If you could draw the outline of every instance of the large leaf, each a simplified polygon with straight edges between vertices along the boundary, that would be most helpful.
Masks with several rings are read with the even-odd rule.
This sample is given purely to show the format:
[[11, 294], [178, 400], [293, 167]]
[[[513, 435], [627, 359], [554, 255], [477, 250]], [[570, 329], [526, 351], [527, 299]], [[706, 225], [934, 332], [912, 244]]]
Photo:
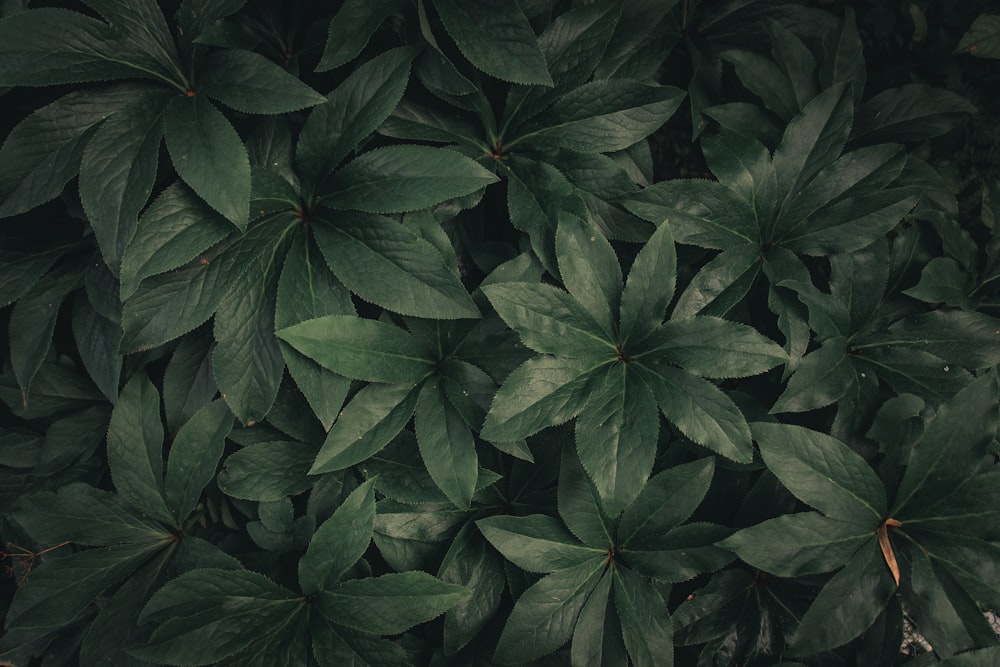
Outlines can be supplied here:
[[92, 136], [96, 126], [141, 95], [150, 91], [149, 87], [137, 85], [115, 85], [92, 90], [74, 91], [39, 109], [17, 124], [4, 141], [0, 153], [0, 218], [22, 213], [59, 195], [68, 181], [77, 173], [87, 140]]
[[445, 28], [465, 57], [482, 71], [503, 80], [521, 84], [552, 85], [552, 79], [547, 69], [546, 61], [526, 16], [516, 3], [509, 3], [502, 0], [486, 0], [474, 3], [462, 0], [434, 0], [434, 4]]
[[794, 655], [807, 655], [836, 648], [854, 639], [871, 626], [896, 592], [893, 580], [875, 540], [871, 540], [855, 553], [843, 568], [826, 583], [802, 618], [790, 642]]
[[988, 446], [995, 436], [1000, 423], [1000, 394], [996, 373], [990, 373], [970, 384], [939, 408], [933, 420], [927, 425], [921, 438], [912, 448], [905, 473], [900, 483], [893, 511], [894, 515], [929, 505], [942, 499], [977, 472], [980, 468]]
[[996, 331], [1000, 330], [1000, 321], [979, 312], [941, 309], [904, 318], [896, 322], [885, 330], [857, 337], [852, 343], [855, 348], [861, 350], [879, 347], [902, 347], [929, 352], [949, 362], [954, 362], [971, 369], [990, 366], [1000, 363], [1000, 348], [998, 344]]
[[615, 516], [637, 497], [652, 469], [659, 435], [659, 418], [653, 393], [643, 377], [634, 371], [630, 372], [628, 363], [619, 362], [609, 368], [599, 384], [595, 385], [577, 421], [575, 433], [577, 451], [582, 465], [595, 485], [605, 509], [610, 516]]
[[376, 578], [357, 579], [344, 582], [320, 594], [316, 599], [317, 610], [331, 622], [371, 634], [398, 634], [413, 626], [439, 616], [464, 597], [466, 590], [460, 586], [445, 583], [423, 572], [390, 573]]
[[329, 315], [296, 324], [278, 331], [277, 335], [297, 350], [326, 368], [348, 377], [375, 382], [392, 383], [415, 383], [433, 370], [433, 361], [420, 343], [407, 332], [393, 325], [349, 315]]
[[757, 422], [752, 425], [753, 434], [768, 469], [775, 474], [785, 487], [797, 497], [829, 517], [863, 525], [877, 526], [887, 515], [887, 502], [882, 484], [867, 462], [837, 439], [819, 432], [793, 425]]
[[0, 22], [0, 86], [43, 86], [134, 77], [163, 78], [159, 73], [146, 71], [145, 54], [125, 54], [124, 58], [119, 52], [120, 40], [116, 31], [105, 23], [77, 12], [59, 8], [43, 8], [12, 14]]
[[623, 568], [614, 579], [614, 597], [621, 623], [623, 636], [629, 655], [636, 667], [671, 667], [673, 663], [673, 632], [672, 625], [665, 602], [649, 580], [643, 578], [628, 570]]
[[280, 114], [295, 111], [325, 102], [325, 98], [304, 84], [295, 77], [261, 55], [247, 51], [228, 49], [213, 51], [207, 55], [201, 65], [197, 80], [197, 91], [241, 112], [255, 114]]
[[510, 374], [495, 396], [480, 433], [484, 439], [500, 442], [510, 442], [522, 439], [548, 426], [554, 426], [570, 420], [582, 410], [587, 399], [589, 386], [606, 362], [596, 363], [589, 359], [543, 357], [528, 360]]
[[321, 72], [338, 67], [350, 61], [359, 54], [373, 34], [386, 18], [394, 13], [402, 4], [401, 0], [381, 0], [374, 2], [367, 0], [346, 0], [335, 15], [329, 25], [326, 44], [321, 58], [315, 70]]
[[170, 448], [165, 480], [165, 498], [178, 522], [183, 523], [195, 508], [204, 488], [215, 476], [217, 466], [225, 447], [225, 440], [233, 426], [232, 415], [224, 401], [216, 400], [202, 408], [179, 430]]
[[751, 327], [711, 316], [698, 316], [692, 318], [669, 321], [652, 333], [642, 345], [638, 359], [644, 360], [646, 355], [682, 367], [699, 376], [711, 378], [725, 378], [744, 377], [761, 373], [787, 360], [787, 356], [777, 344], [764, 337]]
[[[411, 63], [416, 53], [412, 49], [404, 48], [387, 51], [356, 68], [349, 77], [327, 96], [327, 102], [312, 111], [301, 132], [296, 149], [296, 160], [302, 176], [318, 188], [348, 154], [380, 125], [398, 104], [408, 81]], [[341, 11], [363, 11], [349, 1]], [[368, 7], [378, 4], [365, 2]], [[398, 3], [382, 3], [384, 6]]]
[[442, 382], [432, 380], [423, 385], [415, 409], [414, 427], [421, 455], [428, 472], [435, 483], [454, 505], [464, 509], [469, 507], [475, 490], [478, 473], [478, 461], [474, 439], [471, 431], [448, 399]]
[[858, 107], [851, 137], [852, 141], [867, 144], [890, 142], [917, 141], [934, 137], [945, 133], [957, 125], [970, 114], [975, 112], [975, 107], [965, 99], [950, 91], [921, 84], [910, 84], [880, 92]]
[[146, 560], [167, 544], [163, 539], [136, 544], [125, 544], [89, 549], [64, 558], [48, 560], [32, 572], [29, 585], [19, 588], [12, 601], [6, 615], [6, 626], [8, 630], [16, 628], [57, 628], [74, 620], [101, 592], [128, 576]]
[[331, 177], [321, 193], [324, 204], [335, 209], [357, 210], [372, 213], [397, 213], [427, 208], [443, 201], [471, 194], [498, 180], [496, 176], [468, 158], [453, 150], [424, 146], [399, 145], [379, 148], [365, 153], [348, 163]]
[[618, 528], [616, 544], [625, 547], [637, 546], [646, 541], [657, 539], [689, 518], [701, 502], [708, 490], [714, 474], [714, 458], [708, 457], [670, 468], [654, 476], [646, 485], [636, 499], [622, 514]]
[[867, 541], [873, 540], [874, 534], [870, 527], [826, 517], [815, 511], [783, 515], [737, 532], [719, 544], [723, 547], [733, 551], [745, 562], [766, 572], [782, 577], [791, 577], [828, 572], [840, 567]]
[[841, 336], [825, 340], [821, 348], [804, 356], [789, 381], [785, 390], [771, 408], [771, 413], [792, 412], [803, 412], [827, 406], [841, 399], [855, 382], [855, 371], [847, 352], [847, 340]]
[[138, 373], [126, 384], [114, 409], [108, 429], [108, 462], [115, 487], [120, 496], [140, 512], [170, 525], [174, 523], [173, 513], [169, 509], [164, 498], [163, 473], [163, 429], [160, 417], [160, 395], [144, 373]]
[[312, 595], [331, 588], [338, 582], [343, 573], [361, 558], [370, 543], [375, 517], [375, 501], [373, 483], [369, 481], [361, 485], [349, 495], [331, 517], [321, 524], [313, 536], [306, 552], [299, 562], [299, 582], [305, 594]]
[[557, 494], [558, 512], [568, 528], [578, 539], [588, 546], [603, 548], [611, 546], [615, 543], [611, 522], [602, 509], [599, 494], [587, 475], [572, 447], [564, 445], [560, 467]]
[[506, 558], [522, 569], [530, 572], [547, 573], [565, 569], [589, 562], [595, 566], [608, 549], [594, 546], [584, 546], [555, 519], [546, 515], [535, 514], [526, 517], [495, 516], [477, 521], [476, 525], [491, 544]]
[[512, 328], [518, 332], [525, 346], [539, 352], [563, 356], [605, 358], [613, 359], [616, 353], [611, 335], [568, 294], [550, 285], [529, 283], [513, 282], [483, 286], [482, 290], [502, 319]]
[[754, 458], [750, 429], [743, 414], [729, 396], [715, 385], [684, 370], [664, 364], [644, 365], [641, 371], [647, 378], [659, 406], [665, 417], [675, 425], [689, 439], [737, 462], [748, 463]]
[[380, 216], [358, 213], [336, 215], [335, 224], [317, 223], [313, 225], [314, 237], [332, 271], [344, 285], [364, 299], [404, 315], [443, 319], [478, 318], [480, 314], [458, 277], [447, 265], [437, 248], [405, 226]]
[[479, 534], [472, 522], [466, 524], [452, 542], [437, 574], [442, 581], [465, 586], [470, 593], [447, 612], [444, 622], [444, 645], [446, 654], [453, 654], [473, 639], [493, 616], [499, 606], [502, 593], [506, 587], [503, 559]]
[[162, 117], [170, 95], [165, 90], [156, 90], [144, 95], [102, 124], [88, 142], [81, 159], [80, 195], [83, 206], [101, 249], [106, 263], [116, 271], [127, 246], [135, 233], [139, 213], [144, 206], [152, 190], [156, 174], [159, 150], [163, 130]]
[[579, 615], [573, 631], [570, 656], [571, 664], [603, 665], [616, 664], [627, 664], [627, 654], [617, 613], [611, 601], [611, 592], [614, 576], [604, 576], [600, 581], [587, 600]]
[[630, 270], [620, 297], [619, 335], [623, 345], [641, 341], [662, 322], [667, 307], [673, 298], [676, 275], [677, 259], [670, 224], [661, 224], [639, 252]]
[[230, 123], [205, 96], [197, 94], [191, 97], [176, 97], [167, 106], [164, 125], [166, 144], [175, 169], [182, 180], [214, 209], [239, 228], [245, 229], [248, 222], [251, 187], [251, 174], [249, 160], [244, 144]]
[[591, 593], [598, 584], [604, 570], [604, 563], [599, 559], [555, 572], [544, 577], [521, 595], [508, 619], [496, 648], [494, 659], [498, 664], [514, 664], [538, 658], [553, 652], [569, 640], [579, 615]]
[[413, 414], [418, 396], [419, 390], [411, 384], [389, 385], [371, 384], [361, 389], [354, 397], [334, 423], [310, 471], [314, 474], [339, 470], [364, 461], [385, 446], [402, 430]]
[[573, 297], [599, 324], [609, 339], [615, 335], [617, 327], [617, 317], [622, 289], [622, 278], [618, 259], [609, 242], [593, 224], [569, 214], [563, 214], [560, 218], [556, 236], [556, 253], [561, 277], [566, 288]]
[[289, 441], [271, 441], [252, 444], [227, 457], [217, 478], [217, 484], [224, 493], [235, 498], [265, 502], [270, 502], [301, 493], [310, 487], [314, 481], [306, 476], [316, 456], [316, 449], [299, 442]]

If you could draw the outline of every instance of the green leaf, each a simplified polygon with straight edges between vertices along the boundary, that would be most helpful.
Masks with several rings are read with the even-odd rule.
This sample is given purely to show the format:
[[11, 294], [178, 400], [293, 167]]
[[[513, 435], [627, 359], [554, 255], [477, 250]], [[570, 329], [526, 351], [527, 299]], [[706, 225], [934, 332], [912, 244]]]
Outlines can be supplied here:
[[474, 439], [471, 431], [447, 398], [441, 380], [432, 380], [424, 384], [419, 394], [415, 410], [414, 425], [420, 453], [428, 472], [435, 483], [453, 504], [462, 509], [468, 509], [475, 491], [478, 472], [478, 461]]
[[896, 592], [895, 584], [876, 541], [871, 540], [855, 553], [843, 568], [826, 583], [802, 618], [790, 642], [792, 655], [809, 655], [841, 646], [853, 640], [870, 627]]
[[[354, 314], [354, 308], [348, 291], [332, 274], [307, 234], [297, 234], [284, 261], [277, 291], [274, 326], [279, 329], [322, 316]], [[282, 340], [278, 343], [290, 374], [324, 428], [328, 430], [337, 417], [349, 390], [350, 380], [322, 367], [295, 350]]]
[[391, 324], [349, 315], [329, 315], [302, 322], [279, 330], [276, 334], [300, 352], [326, 368], [347, 377], [375, 382], [392, 383], [415, 383], [433, 371], [433, 361], [420, 343], [407, 332]]
[[[773, 58], [751, 51], [732, 49], [720, 53], [721, 58], [733, 65], [737, 76], [744, 87], [758, 97], [763, 103], [764, 107], [772, 111], [783, 120], [791, 119], [801, 108], [789, 76]], [[798, 47], [812, 60], [811, 55], [799, 41]], [[802, 63], [808, 67], [809, 63]]]
[[780, 577], [791, 577], [828, 572], [843, 566], [854, 553], [866, 542], [874, 539], [874, 532], [870, 526], [828, 518], [815, 511], [783, 515], [739, 531], [718, 544], [736, 553], [739, 558], [753, 567]]
[[497, 611], [506, 583], [502, 559], [479, 534], [471, 522], [464, 526], [452, 542], [438, 572], [438, 577], [444, 582], [465, 586], [470, 593], [446, 613], [444, 624], [444, 644], [446, 655], [454, 654], [479, 634]]
[[167, 147], [175, 169], [183, 181], [213, 208], [241, 230], [245, 230], [248, 222], [251, 181], [250, 165], [245, 146], [229, 122], [207, 98], [197, 94], [192, 97], [180, 97], [173, 99], [167, 107], [164, 126]]
[[56, 492], [42, 492], [23, 497], [11, 510], [17, 521], [39, 544], [52, 545], [67, 541], [90, 546], [105, 546], [123, 543], [144, 543], [168, 539], [171, 533], [159, 523], [133, 511], [122, 500], [119, 496], [81, 483], [73, 483], [60, 487]]
[[320, 525], [313, 536], [305, 553], [299, 562], [298, 573], [300, 586], [306, 595], [314, 595], [324, 590], [330, 590], [340, 579], [342, 575], [362, 557], [371, 541], [375, 515], [375, 502], [373, 482], [369, 481], [362, 484], [349, 495], [331, 517]]
[[403, 315], [441, 319], [478, 318], [480, 313], [458, 277], [447, 265], [438, 250], [407, 227], [383, 217], [360, 213], [336, 214], [334, 224], [316, 223], [312, 227], [315, 240], [332, 271], [344, 285], [364, 299]]
[[500, 0], [487, 0], [473, 4], [457, 0], [434, 0], [434, 5], [446, 30], [464, 56], [481, 71], [505, 81], [521, 84], [551, 86], [553, 82], [547, 68], [546, 61], [527, 18], [519, 6]]
[[402, 4], [401, 0], [381, 0], [374, 2], [367, 0], [347, 0], [336, 13], [330, 23], [327, 34], [326, 44], [320, 61], [316, 67], [316, 72], [324, 72], [347, 63], [359, 54], [381, 24], [399, 9]]
[[855, 523], [877, 526], [887, 515], [887, 505], [883, 485], [866, 461], [840, 441], [830, 436], [800, 426], [759, 422], [752, 424], [753, 434], [765, 463], [786, 488], [800, 500], [814, 507], [828, 517]]
[[933, 420], [928, 423], [921, 438], [913, 445], [908, 461], [906, 471], [899, 485], [892, 515], [903, 515], [941, 500], [980, 469], [983, 458], [1000, 425], [1000, 393], [996, 373], [989, 373], [971, 383], [938, 409]]
[[146, 69], [145, 54], [127, 53], [123, 55], [119, 53], [121, 41], [117, 32], [105, 23], [77, 12], [59, 8], [40, 8], [5, 16], [0, 25], [0, 86], [45, 86], [107, 80], [132, 77], [140, 77], [164, 80], [160, 73]]
[[636, 215], [657, 225], [670, 224], [674, 241], [702, 247], [725, 250], [751, 245], [758, 249], [761, 244], [761, 232], [749, 207], [749, 202], [721, 183], [697, 179], [674, 179], [653, 184], [635, 195], [631, 195], [623, 202], [626, 208]]
[[541, 513], [520, 517], [499, 515], [478, 520], [476, 524], [485, 537], [506, 559], [528, 572], [547, 573], [589, 563], [595, 567], [606, 553], [607, 547], [584, 546], [556, 519]]
[[617, 329], [616, 320], [622, 288], [622, 277], [617, 255], [602, 233], [594, 225], [571, 214], [564, 213], [560, 217], [556, 235], [556, 255], [562, 280], [570, 294], [594, 319], [609, 338], [614, 337]]
[[317, 610], [332, 623], [363, 631], [369, 634], [399, 634], [412, 627], [441, 615], [465, 596], [465, 587], [445, 583], [423, 572], [407, 572], [382, 575], [381, 577], [350, 580], [320, 594], [316, 599]]
[[725, 378], [744, 377], [759, 374], [787, 360], [787, 355], [779, 346], [749, 326], [710, 316], [699, 316], [687, 319], [672, 320], [662, 325], [644, 341], [636, 359], [643, 360], [647, 354], [682, 367], [697, 375], [710, 378]]
[[762, 264], [759, 246], [747, 244], [726, 250], [717, 255], [698, 271], [678, 298], [673, 308], [671, 318], [677, 320], [701, 314], [722, 317], [742, 301], [749, 291], [760, 272]]
[[774, 154], [773, 160], [779, 192], [792, 193], [798, 192], [802, 185], [810, 181], [822, 169], [838, 158], [850, 132], [853, 116], [853, 99], [848, 84], [838, 84], [819, 94], [803, 108], [801, 112], [791, 120]]
[[254, 114], [283, 114], [324, 103], [326, 99], [280, 67], [259, 54], [235, 49], [227, 49], [210, 52], [201, 64], [197, 78], [197, 92], [212, 98], [240, 112]]
[[373, 213], [397, 213], [428, 208], [446, 200], [471, 194], [498, 180], [496, 176], [468, 158], [450, 149], [410, 145], [398, 145], [374, 149], [354, 159], [333, 175], [325, 185], [322, 195], [323, 204], [337, 210], [355, 210]]
[[555, 236], [559, 215], [563, 209], [563, 201], [572, 191], [572, 186], [563, 173], [548, 163], [522, 157], [514, 154], [505, 162], [501, 162], [501, 168], [507, 177], [507, 208], [511, 223], [517, 229], [528, 233], [535, 254], [553, 275], [558, 274], [555, 253]]
[[622, 633], [628, 653], [636, 667], [671, 667], [673, 663], [673, 634], [672, 623], [664, 600], [649, 581], [624, 568], [617, 571], [614, 580], [614, 598], [621, 623]]
[[109, 86], [93, 90], [74, 91], [35, 111], [12, 129], [0, 149], [0, 217], [9, 217], [29, 210], [58, 196], [78, 171], [87, 140], [91, 138], [97, 126], [136, 98], [150, 91], [149, 87], [132, 84]]
[[803, 412], [831, 405], [845, 396], [855, 382], [855, 370], [847, 351], [847, 340], [841, 336], [824, 340], [821, 348], [808, 354], [800, 361], [785, 390], [771, 408], [770, 413], [795, 412]]
[[856, 337], [852, 345], [859, 350], [881, 347], [900, 347], [927, 352], [970, 369], [982, 368], [1000, 363], [1000, 333], [1000, 320], [977, 312], [953, 310], [936, 310], [931, 312], [914, 315], [899, 320], [883, 331]]
[[543, 118], [523, 129], [522, 134], [509, 142], [508, 148], [523, 141], [541, 142], [583, 152], [606, 152], [622, 150], [643, 139], [664, 124], [679, 106], [685, 95], [684, 91], [670, 86], [656, 86], [634, 81], [617, 79], [587, 83], [564, 95], [547, 111]]
[[108, 463], [117, 493], [137, 510], [168, 525], [173, 525], [175, 520], [165, 501], [163, 493], [163, 429], [160, 417], [160, 397], [156, 389], [143, 372], [133, 376], [125, 386], [114, 409], [108, 429]]
[[206, 337], [191, 336], [183, 338], [174, 351], [164, 373], [163, 388], [164, 413], [169, 431], [173, 434], [198, 411], [214, 399], [218, 391], [211, 372], [210, 356], [212, 341]]
[[637, 497], [651, 472], [656, 453], [659, 431], [659, 418], [653, 393], [641, 375], [631, 372], [627, 363], [619, 362], [609, 368], [599, 384], [595, 385], [577, 421], [575, 431], [576, 445], [581, 463], [596, 487], [608, 516], [615, 516]]
[[574, 536], [588, 546], [606, 548], [614, 544], [611, 522], [602, 509], [599, 494], [587, 475], [572, 447], [564, 446], [562, 453], [557, 494], [557, 505], [560, 516]]
[[574, 357], [614, 358], [615, 352], [612, 335], [604, 330], [570, 295], [550, 285], [533, 283], [512, 282], [483, 286], [482, 290], [500, 317], [512, 328], [518, 332], [524, 345], [539, 352]]
[[715, 467], [713, 458], [708, 457], [669, 468], [651, 478], [634, 502], [626, 508], [621, 517], [615, 543], [624, 547], [630, 547], [659, 538], [688, 519], [703, 500], [712, 481]]
[[639, 252], [629, 271], [621, 296], [619, 337], [624, 345], [641, 342], [662, 323], [667, 307], [673, 299], [677, 264], [676, 252], [669, 224], [661, 224]]
[[167, 82], [177, 82], [185, 80], [180, 71], [180, 59], [174, 40], [159, 4], [152, 0], [133, 0], [129, 3], [118, 0], [89, 0], [86, 4], [113, 26], [120, 37], [113, 52], [118, 60], [128, 62], [137, 69], [146, 71], [153, 76]]
[[522, 439], [548, 426], [555, 426], [570, 420], [581, 411], [588, 396], [588, 389], [607, 362], [596, 363], [589, 359], [543, 357], [528, 360], [510, 374], [495, 396], [480, 433], [481, 438], [499, 442], [510, 442]]
[[963, 52], [983, 58], [1000, 58], [1000, 15], [988, 13], [982, 13], [977, 16], [968, 30], [962, 37], [953, 53]]
[[170, 96], [166, 91], [156, 90], [148, 93], [104, 122], [89, 140], [81, 158], [80, 173], [80, 197], [106, 262], [116, 272], [126, 248], [135, 233], [139, 213], [145, 205], [154, 185], [160, 144], [163, 132], [162, 117]]
[[183, 185], [176, 183], [167, 187], [139, 218], [134, 234], [121, 256], [121, 298], [126, 300], [135, 293], [142, 279], [180, 267], [229, 235], [232, 230], [231, 225]]
[[419, 392], [413, 384], [389, 385], [372, 384], [362, 388], [348, 404], [335, 422], [313, 464], [310, 474], [336, 471], [364, 461], [391, 441], [403, 428], [413, 415]]
[[[416, 54], [412, 47], [389, 50], [359, 66], [333, 91], [327, 96], [327, 103], [313, 110], [302, 129], [296, 149], [296, 159], [302, 177], [308, 179], [317, 190], [334, 171], [341, 161], [381, 124], [399, 103], [408, 81], [411, 64]], [[365, 3], [365, 10], [348, 1], [340, 11], [355, 14], [376, 7], [378, 3]], [[331, 25], [331, 31], [337, 22], [336, 17]], [[397, 4], [382, 2], [382, 6]], [[352, 32], [361, 26], [352, 26]]]
[[931, 304], [942, 303], [949, 306], [964, 309], [971, 309], [971, 301], [968, 295], [973, 288], [973, 278], [957, 261], [949, 257], [935, 257], [923, 267], [918, 284], [903, 291], [904, 294]]
[[610, 598], [612, 579], [618, 579], [618, 576], [604, 576], [598, 583], [581, 610], [573, 631], [570, 656], [571, 664], [588, 665], [628, 665], [628, 660], [625, 645], [621, 635], [621, 625]]
[[908, 84], [900, 87], [885, 90], [872, 97], [858, 107], [851, 137], [851, 142], [867, 144], [920, 141], [944, 134], [952, 129], [976, 110], [974, 106], [964, 98], [950, 91], [921, 84]]
[[736, 462], [747, 463], [752, 462], [753, 452], [750, 429], [742, 413], [729, 396], [713, 384], [684, 370], [663, 364], [643, 365], [642, 370], [665, 417], [679, 429], [689, 439]]
[[499, 664], [515, 664], [541, 657], [553, 652], [569, 640], [582, 609], [604, 574], [604, 563], [598, 558], [593, 562], [587, 562], [549, 574], [530, 587], [519, 597], [502, 633], [494, 655], [494, 661]]
[[126, 544], [88, 549], [63, 558], [47, 560], [31, 573], [30, 584], [19, 588], [14, 596], [6, 615], [6, 626], [8, 630], [16, 628], [57, 628], [71, 622], [79, 616], [101, 592], [128, 576], [145, 561], [168, 543], [163, 540], [134, 544]]
[[732, 532], [727, 528], [709, 523], [689, 523], [674, 528], [664, 535], [637, 548], [622, 551], [618, 556], [626, 566], [664, 583], [675, 583], [688, 580], [700, 574], [717, 570], [734, 560], [731, 552], [712, 546]]
[[249, 445], [227, 457], [217, 479], [218, 486], [229, 497], [262, 502], [269, 502], [296, 495], [308, 489], [314, 482], [306, 476], [316, 457], [316, 450], [300, 442], [288, 441], [267, 441]]
[[305, 621], [302, 598], [259, 574], [249, 571], [206, 568], [189, 571], [170, 581], [153, 596], [144, 609], [139, 622], [154, 620], [160, 623], [143, 646], [131, 648], [129, 653], [146, 661], [190, 665], [206, 665], [243, 652], [264, 647], [273, 639], [284, 636], [289, 628], [294, 628]]
[[179, 524], [183, 523], [195, 508], [205, 486], [215, 478], [216, 469], [225, 447], [225, 440], [233, 426], [232, 415], [224, 401], [216, 400], [201, 409], [179, 430], [170, 448], [165, 479], [165, 498]]
[[940, 667], [991, 667], [1000, 656], [1000, 647], [991, 647], [972, 651], [969, 651], [940, 662]]

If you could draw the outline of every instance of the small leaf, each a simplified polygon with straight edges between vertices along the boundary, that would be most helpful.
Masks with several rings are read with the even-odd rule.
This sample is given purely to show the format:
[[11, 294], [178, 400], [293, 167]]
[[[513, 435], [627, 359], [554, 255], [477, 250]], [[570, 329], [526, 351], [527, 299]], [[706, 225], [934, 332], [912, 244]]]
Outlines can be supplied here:
[[407, 332], [390, 324], [349, 315], [328, 315], [296, 324], [278, 331], [277, 335], [297, 350], [326, 368], [347, 377], [375, 382], [392, 383], [415, 383], [433, 370], [433, 361], [419, 343]]
[[530, 587], [519, 597], [499, 639], [494, 656], [494, 661], [499, 664], [515, 664], [541, 657], [553, 652], [569, 640], [582, 609], [604, 574], [604, 563], [598, 558], [592, 562], [587, 562], [549, 574]]
[[881, 482], [866, 461], [840, 441], [828, 435], [799, 426], [758, 422], [752, 424], [753, 434], [765, 463], [787, 489], [802, 501], [814, 507], [830, 518], [876, 526], [885, 518], [887, 510], [885, 492]]
[[390, 573], [376, 578], [357, 579], [344, 582], [320, 594], [316, 599], [317, 608], [321, 614], [333, 623], [372, 634], [396, 634], [404, 632], [413, 626], [440, 616], [466, 595], [465, 588], [443, 582], [423, 572]]
[[294, 76], [261, 55], [247, 51], [232, 49], [211, 51], [202, 62], [197, 77], [197, 92], [208, 96], [238, 111], [253, 114], [281, 114], [296, 111], [323, 103], [326, 99], [307, 86]]
[[546, 65], [546, 61], [527, 18], [519, 6], [499, 0], [484, 0], [473, 6], [457, 0], [434, 0], [434, 5], [448, 34], [454, 39], [460, 51], [471, 63], [484, 72], [508, 82], [521, 84], [551, 86], [553, 82]]
[[982, 13], [977, 16], [968, 30], [962, 37], [954, 52], [958, 53], [963, 52], [983, 58], [1000, 58], [1000, 15], [987, 13]]
[[505, 558], [524, 570], [531, 572], [546, 573], [573, 567], [589, 562], [598, 564], [608, 548], [584, 546], [555, 519], [546, 515], [535, 514], [523, 517], [505, 516], [494, 516], [479, 520], [475, 523], [486, 538]]
[[160, 396], [156, 389], [143, 372], [133, 376], [125, 386], [114, 409], [108, 429], [108, 463], [115, 487], [120, 496], [137, 510], [168, 525], [173, 525], [175, 520], [164, 499], [163, 490], [163, 429], [160, 417]]
[[167, 106], [164, 128], [167, 148], [174, 166], [182, 180], [212, 207], [241, 230], [245, 230], [248, 222], [251, 187], [251, 174], [249, 160], [244, 144], [227, 119], [204, 96], [196, 94], [192, 97], [177, 97]]
[[449, 149], [410, 145], [399, 145], [378, 148], [363, 154], [347, 164], [330, 178], [321, 194], [324, 205], [337, 210], [355, 210], [373, 213], [399, 213], [427, 208], [446, 200], [471, 194], [498, 180], [496, 176], [468, 158]]
[[332, 515], [317, 528], [304, 555], [299, 561], [298, 572], [300, 586], [306, 595], [314, 595], [324, 590], [330, 590], [340, 579], [343, 574], [362, 557], [371, 541], [375, 515], [375, 502], [373, 482], [369, 481], [362, 484], [349, 495]]

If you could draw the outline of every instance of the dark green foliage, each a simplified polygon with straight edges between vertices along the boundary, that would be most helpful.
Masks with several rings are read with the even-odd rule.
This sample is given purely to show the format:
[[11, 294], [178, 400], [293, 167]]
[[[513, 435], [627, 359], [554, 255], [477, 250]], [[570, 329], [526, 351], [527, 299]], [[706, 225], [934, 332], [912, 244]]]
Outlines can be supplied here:
[[[262, 666], [569, 664], [575, 666], [996, 665], [1000, 642], [982, 612], [1000, 610], [1000, 265], [995, 74], [984, 59], [1000, 58], [1000, 17], [973, 3], [798, 3], [637, 0], [348, 0], [335, 4], [230, 0], [89, 0], [52, 7], [0, 2], [0, 532], [4, 546], [0, 664]], [[911, 628], [934, 649], [909, 662]]]

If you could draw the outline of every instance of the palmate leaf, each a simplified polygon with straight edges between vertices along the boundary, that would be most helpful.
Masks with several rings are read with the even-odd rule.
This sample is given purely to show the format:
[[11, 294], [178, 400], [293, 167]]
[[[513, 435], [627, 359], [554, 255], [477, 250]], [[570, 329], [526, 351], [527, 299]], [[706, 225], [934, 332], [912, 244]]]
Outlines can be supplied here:
[[614, 599], [620, 620], [623, 637], [629, 654], [636, 667], [670, 667], [673, 663], [673, 632], [672, 625], [665, 601], [649, 582], [626, 568], [620, 568], [614, 578]]
[[593, 565], [600, 562], [609, 547], [584, 546], [555, 519], [546, 515], [536, 514], [524, 517], [495, 516], [477, 521], [476, 525], [489, 542], [509, 561], [528, 572], [549, 573], [589, 563]]
[[618, 527], [616, 544], [628, 547], [640, 545], [645, 541], [657, 538], [673, 529], [688, 519], [702, 501], [709, 488], [714, 473], [714, 458], [706, 458], [666, 469], [650, 479], [636, 499], [622, 514]]
[[570, 656], [571, 665], [603, 665], [628, 664], [628, 659], [621, 628], [611, 594], [613, 581], [619, 578], [614, 576], [604, 576], [600, 581], [587, 600], [578, 617], [573, 631]]

